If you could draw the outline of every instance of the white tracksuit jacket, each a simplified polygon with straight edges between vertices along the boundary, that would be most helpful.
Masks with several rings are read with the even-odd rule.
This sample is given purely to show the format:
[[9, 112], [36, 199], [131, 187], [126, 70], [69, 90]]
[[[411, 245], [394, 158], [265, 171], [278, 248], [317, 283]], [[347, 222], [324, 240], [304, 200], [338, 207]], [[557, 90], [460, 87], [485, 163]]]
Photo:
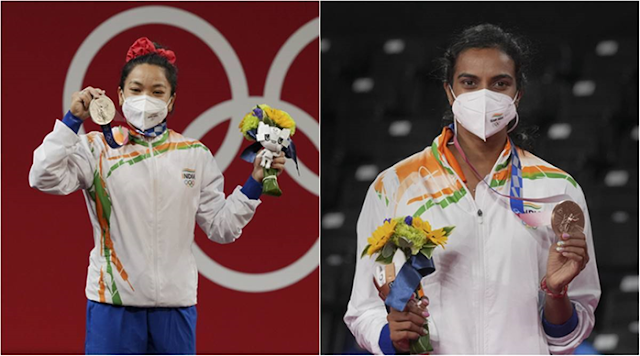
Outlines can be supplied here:
[[[524, 197], [537, 199], [565, 193], [579, 204], [586, 216], [585, 232], [590, 259], [586, 267], [569, 285], [568, 294], [575, 307], [579, 320], [577, 328], [566, 337], [556, 338], [546, 335], [541, 324], [541, 316], [545, 295], [539, 288], [541, 279], [545, 276], [549, 249], [556, 241], [550, 226], [527, 228], [510, 209], [509, 200], [494, 193], [483, 183], [478, 184], [474, 201], [463, 182], [461, 170], [446, 145], [454, 134], [446, 127], [430, 147], [396, 164], [379, 175], [368, 191], [357, 225], [357, 262], [352, 294], [344, 320], [360, 345], [373, 353], [382, 353], [378, 343], [381, 330], [387, 322], [387, 311], [372, 282], [374, 258], [359, 258], [370, 234], [387, 218], [418, 214], [435, 228], [451, 225], [455, 227], [444, 249], [437, 248], [434, 253], [435, 272], [421, 280], [426, 294], [430, 299], [430, 332], [435, 354], [570, 354], [590, 333], [594, 325], [594, 311], [601, 295], [589, 217], [584, 195], [577, 183], [567, 174], [529, 153], [518, 150], [522, 162]], [[484, 179], [503, 194], [508, 194], [510, 179], [510, 146], [508, 143], [490, 174]], [[525, 211], [551, 211], [556, 203], [534, 204], [525, 202]]]
[[79, 136], [57, 119], [54, 129], [34, 152], [34, 159], [29, 176], [30, 186], [47, 193], [66, 195], [82, 188], [92, 224], [95, 247], [91, 252], [86, 287], [86, 298], [97, 302], [138, 307], [180, 307], [196, 305], [198, 273], [195, 260], [191, 250], [196, 221], [211, 240], [221, 243], [230, 243], [239, 237], [243, 228], [251, 219], [260, 201], [247, 198], [238, 186], [226, 200], [223, 190], [223, 177], [212, 154], [201, 142], [189, 139], [171, 130], [153, 139], [133, 136], [128, 144], [118, 149], [110, 148], [99, 131]]

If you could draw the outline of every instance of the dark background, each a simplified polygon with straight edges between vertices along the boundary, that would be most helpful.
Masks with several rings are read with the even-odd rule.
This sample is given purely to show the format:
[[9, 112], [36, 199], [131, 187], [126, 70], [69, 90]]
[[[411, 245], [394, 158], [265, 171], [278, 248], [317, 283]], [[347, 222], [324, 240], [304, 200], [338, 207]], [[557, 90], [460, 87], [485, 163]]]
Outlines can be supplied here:
[[[578, 351], [609, 353], [638, 353], [638, 2], [592, 2], [550, 3], [481, 2], [343, 3], [330, 2], [321, 5], [322, 52], [321, 56], [322, 168], [322, 244], [321, 277], [322, 303], [321, 329], [322, 353], [362, 353], [342, 320], [350, 294], [356, 258], [356, 239], [355, 226], [367, 189], [377, 173], [429, 145], [442, 128], [442, 116], [448, 106], [435, 60], [442, 55], [453, 34], [471, 26], [489, 22], [528, 38], [534, 57], [528, 72], [529, 82], [519, 109], [521, 127], [539, 128], [532, 151], [538, 156], [571, 174], [584, 190], [591, 215], [597, 261], [603, 293], [596, 314], [596, 326], [587, 344]], [[403, 52], [390, 54], [383, 49], [398, 38], [404, 45]], [[569, 126], [571, 131], [562, 139], [549, 137], [549, 133]], [[372, 90], [355, 93], [353, 83], [362, 83], [364, 77]], [[408, 124], [412, 128], [403, 135], [394, 136], [389, 133]], [[582, 88], [596, 86], [587, 96], [577, 96], [573, 93]], [[599, 49], [610, 49], [607, 56], [598, 55]]]

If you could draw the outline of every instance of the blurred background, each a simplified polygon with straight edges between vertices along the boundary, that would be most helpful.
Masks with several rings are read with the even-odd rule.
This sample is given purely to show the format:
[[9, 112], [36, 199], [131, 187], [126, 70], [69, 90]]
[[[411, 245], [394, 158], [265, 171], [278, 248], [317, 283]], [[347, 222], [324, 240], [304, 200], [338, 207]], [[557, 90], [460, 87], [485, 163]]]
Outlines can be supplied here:
[[348, 354], [367, 353], [358, 347], [342, 319], [350, 296], [356, 258], [356, 222], [368, 187], [379, 172], [429, 145], [442, 128], [442, 116], [448, 106], [435, 60], [442, 55], [453, 34], [473, 25], [489, 22], [526, 37], [534, 50], [532, 65], [528, 72], [529, 82], [519, 109], [521, 126], [538, 127], [533, 153], [571, 174], [584, 190], [590, 212], [603, 297], [596, 311], [596, 324], [591, 336], [575, 353], [638, 354], [638, 2], [576, 3], [462, 3], [344, 3], [328, 2], [321, 5], [321, 79], [322, 145], [321, 214], [322, 218], [321, 289], [322, 293], [321, 348], [323, 354]]

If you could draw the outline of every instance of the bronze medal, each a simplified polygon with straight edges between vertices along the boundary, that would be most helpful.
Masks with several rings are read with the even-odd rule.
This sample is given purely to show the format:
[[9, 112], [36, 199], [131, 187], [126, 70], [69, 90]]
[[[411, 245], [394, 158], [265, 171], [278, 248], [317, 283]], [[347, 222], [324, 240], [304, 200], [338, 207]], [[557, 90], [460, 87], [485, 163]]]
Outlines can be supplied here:
[[89, 110], [92, 121], [99, 125], [105, 125], [110, 123], [114, 119], [116, 110], [115, 111], [115, 106], [111, 99], [105, 95], [100, 95], [92, 100], [89, 106]]
[[574, 231], [583, 231], [585, 224], [585, 219], [584, 214], [579, 205], [572, 201], [567, 200], [556, 205], [552, 212], [551, 223], [552, 228], [555, 234], [559, 236], [565, 233], [570, 233]]

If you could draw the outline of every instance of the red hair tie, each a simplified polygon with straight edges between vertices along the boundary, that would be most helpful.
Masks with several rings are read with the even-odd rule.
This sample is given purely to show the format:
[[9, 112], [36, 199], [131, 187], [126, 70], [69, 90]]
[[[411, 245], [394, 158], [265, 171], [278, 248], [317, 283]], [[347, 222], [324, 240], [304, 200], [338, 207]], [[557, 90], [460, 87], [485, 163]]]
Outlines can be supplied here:
[[137, 39], [129, 49], [126, 58], [126, 62], [128, 62], [132, 59], [137, 57], [151, 53], [156, 53], [165, 58], [172, 64], [174, 64], [176, 60], [175, 54], [173, 51], [160, 48], [161, 49], [156, 49], [156, 48], [152, 41], [146, 37], [142, 37]]

